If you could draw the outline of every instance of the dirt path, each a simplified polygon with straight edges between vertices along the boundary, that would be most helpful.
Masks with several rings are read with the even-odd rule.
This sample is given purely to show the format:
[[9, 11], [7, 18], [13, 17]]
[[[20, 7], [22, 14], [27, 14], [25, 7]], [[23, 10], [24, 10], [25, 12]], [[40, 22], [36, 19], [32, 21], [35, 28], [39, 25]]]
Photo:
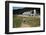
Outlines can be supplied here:
[[21, 27], [30, 27], [30, 25], [23, 23], [22, 22]]
[[21, 27], [29, 27], [31, 26], [27, 23], [26, 18], [27, 18], [26, 15], [23, 19], [23, 22], [21, 23]]

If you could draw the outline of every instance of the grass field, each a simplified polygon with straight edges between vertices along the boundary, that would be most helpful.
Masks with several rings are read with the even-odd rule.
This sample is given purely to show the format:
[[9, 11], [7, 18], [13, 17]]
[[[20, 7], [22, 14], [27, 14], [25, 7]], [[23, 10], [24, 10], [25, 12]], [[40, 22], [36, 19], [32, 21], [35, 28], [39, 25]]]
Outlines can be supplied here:
[[30, 27], [36, 27], [40, 26], [40, 17], [36, 16], [30, 16], [26, 17], [22, 16], [24, 17], [20, 16], [15, 16], [14, 14], [13, 19], [13, 28], [17, 28], [22, 26], [21, 25], [22, 23], [30, 25]]

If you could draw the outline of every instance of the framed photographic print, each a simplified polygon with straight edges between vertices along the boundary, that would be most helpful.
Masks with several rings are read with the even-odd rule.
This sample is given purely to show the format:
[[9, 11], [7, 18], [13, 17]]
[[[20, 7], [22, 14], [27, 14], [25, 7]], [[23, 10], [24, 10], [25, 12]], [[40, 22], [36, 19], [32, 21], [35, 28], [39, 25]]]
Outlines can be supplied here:
[[6, 34], [10, 34], [23, 33], [27, 33], [40, 32], [44, 32], [45, 30], [45, 3], [41, 3], [33, 2], [26, 2], [14, 1], [5, 1], [5, 32]]

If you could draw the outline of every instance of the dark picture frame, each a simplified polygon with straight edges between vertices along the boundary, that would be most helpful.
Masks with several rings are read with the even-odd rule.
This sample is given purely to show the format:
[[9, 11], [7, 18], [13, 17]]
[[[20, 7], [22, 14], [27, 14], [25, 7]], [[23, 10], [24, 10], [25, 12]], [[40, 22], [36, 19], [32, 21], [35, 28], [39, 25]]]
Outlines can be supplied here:
[[[41, 32], [45, 32], [45, 3], [41, 3], [35, 2], [27, 2], [15, 1], [5, 1], [5, 34], [13, 34], [24, 33], [30, 33]], [[17, 3], [28, 4], [32, 4], [39, 5], [43, 5], [43, 24], [44, 22], [43, 26], [43, 30], [35, 31], [28, 31], [16, 32], [9, 32], [9, 3]]]

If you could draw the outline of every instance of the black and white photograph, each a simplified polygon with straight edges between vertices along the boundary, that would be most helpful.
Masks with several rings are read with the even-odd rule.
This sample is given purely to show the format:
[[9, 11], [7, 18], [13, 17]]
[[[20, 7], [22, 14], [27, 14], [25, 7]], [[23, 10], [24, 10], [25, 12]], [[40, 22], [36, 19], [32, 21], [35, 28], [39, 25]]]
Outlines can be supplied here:
[[34, 32], [44, 32], [45, 24], [44, 20], [45, 21], [44, 17], [45, 19], [45, 15], [44, 12], [45, 14], [44, 7], [45, 9], [44, 5], [46, 5], [44, 3], [40, 3], [30, 2], [23, 2], [11, 1], [10, 2], [8, 1], [5, 2], [5, 8], [6, 6], [5, 11], [5, 18], [6, 16], [5, 20], [6, 18], [5, 23], [5, 27], [6, 25], [5, 30], [6, 28], [5, 32], [6, 34], [10, 34], [11, 32], [11, 34], [18, 33], [24, 33], [29, 32], [27, 33], [31, 32], [29, 33]]

